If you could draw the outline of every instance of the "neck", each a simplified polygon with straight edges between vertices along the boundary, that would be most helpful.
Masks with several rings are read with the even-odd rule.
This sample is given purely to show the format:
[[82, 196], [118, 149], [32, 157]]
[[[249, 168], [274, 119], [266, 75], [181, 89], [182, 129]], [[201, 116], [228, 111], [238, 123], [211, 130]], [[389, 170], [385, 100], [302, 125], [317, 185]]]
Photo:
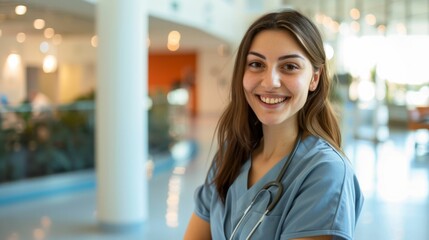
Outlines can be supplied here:
[[263, 140], [261, 143], [261, 153], [264, 159], [267, 161], [271, 159], [280, 159], [291, 152], [294, 146], [298, 136], [299, 132], [298, 128], [294, 128], [289, 126], [284, 127], [280, 126], [263, 126]]

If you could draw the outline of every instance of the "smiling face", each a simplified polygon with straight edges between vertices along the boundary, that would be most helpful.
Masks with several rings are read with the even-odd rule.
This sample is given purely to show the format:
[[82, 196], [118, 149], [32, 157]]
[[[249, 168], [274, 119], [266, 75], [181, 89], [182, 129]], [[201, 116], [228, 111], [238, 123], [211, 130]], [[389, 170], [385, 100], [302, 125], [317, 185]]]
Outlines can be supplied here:
[[289, 32], [277, 30], [266, 30], [257, 34], [254, 38], [248, 53], [243, 80], [243, 84], [246, 100], [255, 113], [261, 123], [267, 125], [288, 124], [290, 123], [295, 124], [297, 120], [297, 113], [304, 105], [307, 98], [308, 92], [316, 89], [319, 77], [319, 72], [314, 72], [312, 66], [304, 51]]

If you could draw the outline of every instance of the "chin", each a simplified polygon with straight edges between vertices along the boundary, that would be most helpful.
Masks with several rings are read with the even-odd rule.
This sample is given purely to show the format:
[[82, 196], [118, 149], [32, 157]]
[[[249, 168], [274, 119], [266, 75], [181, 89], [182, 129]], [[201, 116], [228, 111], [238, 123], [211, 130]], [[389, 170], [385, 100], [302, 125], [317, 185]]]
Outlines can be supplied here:
[[285, 122], [278, 119], [259, 119], [262, 124], [266, 126], [276, 126], [281, 124]]

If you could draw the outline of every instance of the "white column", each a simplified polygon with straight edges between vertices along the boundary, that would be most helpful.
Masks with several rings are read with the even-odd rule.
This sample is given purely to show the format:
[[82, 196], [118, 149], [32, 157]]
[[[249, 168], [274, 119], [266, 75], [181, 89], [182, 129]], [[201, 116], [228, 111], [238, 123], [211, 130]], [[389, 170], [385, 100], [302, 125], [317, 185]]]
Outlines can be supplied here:
[[98, 58], [96, 104], [96, 160], [97, 182], [97, 217], [102, 229], [113, 231], [126, 231], [131, 229], [140, 228], [147, 218], [147, 184], [145, 164], [148, 155], [147, 146], [147, 112], [144, 106], [147, 94], [147, 47], [146, 43], [148, 23], [147, 1], [137, 0], [99, 0], [97, 4]]

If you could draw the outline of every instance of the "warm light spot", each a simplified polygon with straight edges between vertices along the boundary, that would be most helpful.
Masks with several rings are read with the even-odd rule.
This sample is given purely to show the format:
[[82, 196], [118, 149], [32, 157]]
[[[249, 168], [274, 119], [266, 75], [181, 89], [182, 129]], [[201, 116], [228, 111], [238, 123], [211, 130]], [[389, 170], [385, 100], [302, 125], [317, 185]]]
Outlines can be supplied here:
[[16, 35], [16, 39], [18, 43], [22, 43], [25, 42], [26, 38], [26, 34], [22, 32], [21, 32]]
[[27, 7], [24, 5], [17, 5], [15, 8], [15, 13], [18, 15], [24, 15], [27, 11]]
[[377, 28], [378, 33], [383, 34], [386, 32], [386, 26], [384, 25], [379, 25]]
[[44, 30], [44, 34], [45, 38], [48, 38], [49, 39], [53, 37], [55, 33], [54, 29], [52, 28], [47, 28]]
[[351, 27], [352, 31], [356, 33], [360, 31], [360, 25], [357, 21], [353, 21], [351, 24]]
[[43, 29], [45, 26], [45, 20], [41, 19], [35, 19], [33, 23], [34, 28], [37, 29]]
[[91, 38], [91, 46], [93, 47], [97, 47], [98, 45], [98, 37], [99, 36], [95, 35]]
[[181, 38], [181, 34], [177, 31], [171, 31], [168, 36], [168, 42], [171, 44], [179, 44]]
[[375, 15], [371, 14], [367, 14], [365, 17], [365, 19], [367, 23], [367, 24], [372, 26], [376, 24], [376, 19]]
[[21, 59], [20, 55], [19, 55], [15, 53], [10, 53], [6, 61], [7, 65], [7, 67], [11, 70], [13, 70], [18, 69], [18, 68], [21, 64]]
[[177, 51], [179, 49], [180, 45], [181, 44], [176, 43], [178, 44], [167, 44], [167, 48], [171, 51]]
[[356, 8], [352, 8], [350, 11], [350, 15], [352, 18], [352, 19], [356, 20], [360, 18], [360, 11]]
[[56, 57], [52, 55], [48, 55], [44, 58], [43, 63], [43, 71], [46, 73], [51, 73], [56, 71], [58, 63]]
[[168, 185], [168, 194], [166, 202], [167, 204], [167, 208], [165, 216], [166, 222], [167, 227], [175, 228], [179, 226], [179, 204], [180, 200], [181, 184], [181, 180], [180, 176], [176, 175], [173, 175], [170, 179]]
[[22, 63], [21, 56], [16, 53], [13, 53], [9, 54], [4, 65], [3, 69], [3, 73], [1, 77], [8, 80], [9, 81], [18, 81], [24, 78], [23, 64]]
[[186, 169], [187, 168], [183, 167], [177, 166], [179, 167], [175, 167], [173, 171], [173, 174], [181, 175], [185, 174], [186, 170]]
[[171, 31], [168, 36], [168, 40], [167, 47], [170, 51], [176, 51], [178, 50], [180, 46], [180, 42], [181, 36], [179, 32], [177, 31]]
[[40, 229], [41, 228], [37, 228], [33, 230], [33, 238], [36, 240], [41, 240], [45, 239], [46, 236], [44, 230]]
[[339, 32], [340, 28], [340, 24], [336, 21], [332, 21], [328, 27], [330, 28], [332, 32], [336, 33]]

